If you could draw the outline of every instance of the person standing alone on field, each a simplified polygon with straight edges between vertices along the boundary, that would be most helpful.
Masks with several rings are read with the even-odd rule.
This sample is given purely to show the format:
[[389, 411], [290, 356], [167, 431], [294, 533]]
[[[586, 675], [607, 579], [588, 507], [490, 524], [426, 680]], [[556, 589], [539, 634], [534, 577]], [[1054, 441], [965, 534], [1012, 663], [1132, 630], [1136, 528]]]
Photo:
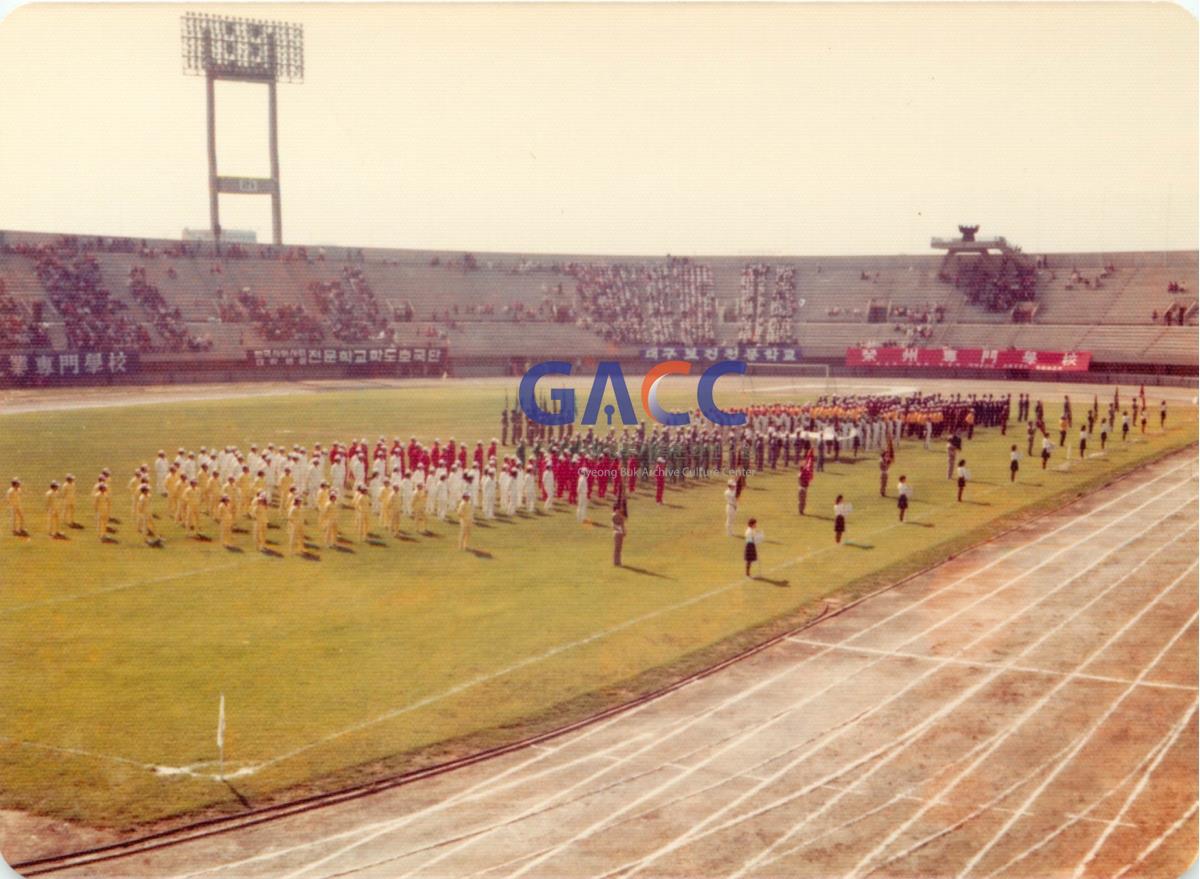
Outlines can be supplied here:
[[614, 505], [612, 516], [613, 550], [613, 565], [618, 567], [622, 566], [622, 558], [623, 542], [626, 535], [627, 511], [627, 502], [622, 500]]
[[763, 540], [763, 533], [757, 529], [757, 521], [754, 517], [748, 520], [748, 526], [744, 534], [745, 544], [744, 548], [745, 576], [750, 578], [752, 566], [758, 559], [757, 545]]
[[911, 490], [908, 484], [906, 475], [901, 475], [897, 486], [898, 496], [897, 506], [899, 513], [899, 521], [904, 522], [907, 509], [909, 505], [909, 495]]
[[1010, 455], [1010, 482], [1015, 482], [1019, 468], [1019, 454], [1017, 446], [1015, 444], [1011, 446]]
[[879, 492], [881, 497], [886, 497], [886, 492], [888, 476], [891, 461], [887, 450], [886, 449], [881, 452], [879, 462], [880, 477], [879, 486]]
[[846, 529], [846, 517], [850, 511], [850, 505], [845, 502], [843, 496], [839, 494], [835, 499], [834, 508], [834, 521], [835, 543], [841, 544], [844, 533]]
[[1160, 408], [1160, 430], [1165, 430], [1165, 423], [1167, 416], [1167, 403], [1165, 399], [1161, 401]]
[[963, 497], [963, 493], [968, 480], [968, 472], [966, 468], [966, 461], [963, 459], [958, 462], [957, 473], [957, 500], [962, 503]]
[[947, 440], [946, 450], [947, 458], [947, 479], [952, 479], [954, 476], [954, 466], [958, 451], [954, 443], [952, 438]]

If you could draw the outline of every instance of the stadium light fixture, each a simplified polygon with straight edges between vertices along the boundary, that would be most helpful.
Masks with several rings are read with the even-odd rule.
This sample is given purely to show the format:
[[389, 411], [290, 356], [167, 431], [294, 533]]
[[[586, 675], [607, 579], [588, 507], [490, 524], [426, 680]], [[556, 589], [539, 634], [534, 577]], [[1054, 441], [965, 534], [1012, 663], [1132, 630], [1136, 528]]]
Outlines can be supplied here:
[[[281, 191], [279, 176], [276, 87], [279, 82], [302, 83], [304, 71], [303, 27], [299, 24], [186, 12], [181, 19], [181, 41], [184, 74], [205, 77], [207, 100], [207, 138], [209, 173], [210, 216], [215, 247], [220, 251], [219, 197], [220, 193], [266, 195], [272, 198], [273, 240], [276, 245], [282, 244]], [[271, 175], [265, 178], [220, 176], [217, 171], [215, 117], [215, 83], [217, 79], [264, 84], [268, 87], [268, 125]]]

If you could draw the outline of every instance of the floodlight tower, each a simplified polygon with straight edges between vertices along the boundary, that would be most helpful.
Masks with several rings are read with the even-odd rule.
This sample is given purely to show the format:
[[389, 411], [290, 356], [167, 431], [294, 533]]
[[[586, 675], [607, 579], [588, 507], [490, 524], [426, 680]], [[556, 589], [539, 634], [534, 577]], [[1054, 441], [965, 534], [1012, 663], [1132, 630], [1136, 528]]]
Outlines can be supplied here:
[[[210, 216], [215, 246], [220, 251], [219, 193], [270, 195], [272, 200], [273, 238], [276, 245], [282, 244], [281, 197], [279, 176], [276, 87], [278, 82], [303, 82], [303, 30], [302, 25], [187, 12], [181, 19], [184, 74], [206, 77]], [[265, 84], [268, 88], [269, 146], [271, 175], [267, 178], [219, 176], [217, 170], [215, 117], [215, 83], [218, 79]]]

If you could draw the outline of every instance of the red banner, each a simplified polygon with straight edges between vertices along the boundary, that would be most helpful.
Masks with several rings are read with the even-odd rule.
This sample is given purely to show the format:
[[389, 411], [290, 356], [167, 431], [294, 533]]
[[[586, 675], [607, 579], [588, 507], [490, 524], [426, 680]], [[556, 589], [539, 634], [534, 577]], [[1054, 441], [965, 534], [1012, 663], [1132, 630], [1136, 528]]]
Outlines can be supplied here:
[[881, 347], [877, 348], [847, 348], [845, 365], [859, 367], [907, 367], [940, 368], [1004, 369], [1056, 372], [1080, 372], [1089, 370], [1091, 352], [1051, 352], [1022, 349], [930, 348]]

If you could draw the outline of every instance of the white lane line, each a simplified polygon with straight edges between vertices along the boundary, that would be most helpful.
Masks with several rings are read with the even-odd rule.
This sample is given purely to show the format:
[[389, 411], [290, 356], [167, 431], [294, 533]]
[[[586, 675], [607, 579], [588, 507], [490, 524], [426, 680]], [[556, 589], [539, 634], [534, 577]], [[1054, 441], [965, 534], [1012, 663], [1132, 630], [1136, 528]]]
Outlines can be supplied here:
[[[419, 865], [396, 879], [404, 879], [453, 855], [490, 833], [546, 811], [552, 803], [599, 778], [664, 742], [673, 738], [689, 728], [771, 686], [785, 677], [797, 673], [797, 667], [789, 666], [748, 688], [689, 718], [669, 732], [655, 735], [650, 743], [621, 758], [614, 763], [547, 797], [532, 805], [517, 815], [471, 833], [468, 838], [458, 841], [458, 845]], [[337, 857], [343, 856], [358, 847], [391, 831], [390, 827], [385, 828], [367, 838], [345, 847], [282, 878], [293, 879]], [[450, 844], [458, 840], [445, 840], [437, 845]], [[782, 716], [786, 710], [776, 715]]]
[[[1118, 825], [1120, 824], [1132, 805], [1144, 791], [1154, 773], [1184, 730], [1187, 722], [1180, 722], [1167, 743], [1146, 768], [1138, 782], [1128, 794], [1120, 809], [1103, 830], [1085, 857], [1081, 860], [1073, 874], [1073, 879], [1081, 877], [1089, 864], [1093, 861]], [[1187, 719], [1195, 712], [1197, 703], [1193, 702], [1192, 707], [1188, 714]]]
[[[429, 697], [389, 711], [253, 765], [254, 771], [279, 763], [344, 736], [370, 727], [434, 703], [491, 680], [499, 678], [567, 651], [592, 643], [656, 617], [684, 608], [737, 588], [743, 588], [746, 582], [744, 577], [676, 604], [654, 610], [582, 639], [557, 646], [540, 654], [527, 657], [504, 668], [476, 677]], [[1010, 550], [950, 586], [954, 585], [993, 567], [1026, 547], [1035, 545], [1083, 521], [1082, 517], [1075, 517], [1032, 542]], [[1193, 462], [1188, 460], [1089, 511], [1089, 516], [1116, 504], [1135, 493], [1192, 466]], [[789, 566], [835, 548], [828, 546], [796, 557], [769, 571], [772, 575]], [[856, 634], [854, 638], [866, 635], [878, 625], [888, 621], [932, 598], [935, 592], [899, 612]], [[870, 532], [870, 537], [897, 526], [891, 525], [876, 532]]]
[[[1014, 721], [1007, 725], [1005, 734], [954, 777], [943, 785], [937, 796], [943, 797], [952, 791], [966, 778], [983, 764], [1007, 739], [1015, 734], [1070, 682], [1070, 678], [1063, 678], [1020, 714]], [[1077, 670], [1084, 668], [1114, 644], [1196, 567], [1194, 562], [1185, 573], [1158, 592], [1115, 632], [1076, 665]], [[860, 877], [869, 863], [884, 854], [891, 845], [930, 810], [926, 807], [918, 810], [861, 859], [849, 873], [849, 877]], [[1174, 537], [1166, 544], [1146, 557], [1117, 581], [1093, 597], [1066, 620], [1054, 627], [1058, 630], [1067, 622], [1097, 603], [1118, 585], [1131, 577], [1161, 552], [1173, 546], [1177, 538], [1194, 530], [1194, 525]], [[870, 872], [880, 869], [942, 835], [939, 831], [874, 867]], [[1127, 695], [1136, 689], [1136, 683], [1131, 683], [1113, 705], [1119, 705]], [[1157, 659], [1139, 674], [1139, 679], [1150, 673], [1157, 663]], [[1086, 736], [1076, 741], [1076, 748], [1082, 748], [1087, 740]], [[1017, 811], [1027, 811], [1027, 804]], [[1041, 638], [1034, 644], [1040, 644], [1045, 638]]]
[[[228, 869], [279, 857], [314, 846], [389, 828], [399, 829], [406, 824], [460, 802], [459, 798], [453, 798], [407, 816], [378, 823], [331, 835], [318, 840], [311, 840], [301, 844], [274, 850], [265, 854], [181, 875], [178, 879], [200, 875], [222, 869]], [[862, 631], [866, 632], [875, 629], [903, 615], [914, 607], [931, 600], [946, 589], [950, 589], [978, 574], [1000, 563], [1018, 552], [1052, 537], [1068, 528], [1083, 522], [1083, 518], [1075, 517], [1033, 541], [1009, 550], [986, 565], [963, 576], [908, 606], [900, 609]], [[1095, 508], [1096, 512], [1120, 503], [1148, 486], [1172, 476], [1180, 470], [1190, 466], [1191, 462], [1185, 462], [1152, 479], [1131, 488], [1127, 491]], [[523, 781], [519, 779], [511, 784], [497, 785], [497, 781], [509, 774], [508, 770], [500, 776], [488, 779], [473, 787], [462, 795], [477, 799], [503, 790]], [[556, 751], [569, 747], [621, 719], [620, 715], [562, 745]], [[630, 717], [653, 704], [660, 704], [656, 701], [636, 708], [631, 712], [627, 712], [622, 716]], [[586, 755], [566, 766], [588, 760], [591, 755]], [[565, 767], [556, 767], [538, 774], [543, 775]], [[786, 671], [765, 682], [770, 683], [787, 673]], [[619, 748], [628, 745], [630, 740], [619, 743]], [[802, 663], [816, 658], [815, 654], [805, 659]], [[659, 740], [664, 741], [672, 737], [673, 733]], [[519, 769], [534, 761], [512, 768]], [[373, 838], [383, 834], [377, 832]], [[447, 839], [443, 844], [453, 841]], [[492, 786], [495, 790], [486, 790]]]
[[[774, 802], [767, 806], [727, 821], [711, 830], [704, 830], [713, 821], [719, 818], [733, 808], [738, 806], [750, 797], [755, 795], [767, 785], [759, 785], [757, 787], [748, 791], [737, 799], [711, 814], [699, 824], [675, 838], [670, 842], [649, 854], [607, 873], [606, 877], [629, 871], [628, 875], [634, 875], [661, 857], [700, 839], [713, 833], [742, 822], [777, 807], [807, 794], [817, 785], [811, 785], [798, 793], [794, 793]], [[1044, 593], [1030, 604], [1024, 606], [1020, 609], [1002, 620], [964, 646], [960, 647], [956, 653], [964, 652], [975, 646], [991, 635], [994, 634], [1011, 622], [1039, 604], [1060, 590], [1098, 564], [1118, 549], [1123, 549], [1123, 544], [1107, 554], [1077, 574], [1071, 579], [1063, 582], [1048, 593]], [[896, 747], [904, 745], [905, 741], [923, 734], [925, 729], [927, 729], [939, 718], [953, 709], [960, 701], [964, 700], [972, 694], [972, 690], [967, 690], [967, 693], [944, 707], [930, 718], [926, 718], [923, 722], [913, 726], [897, 739], [893, 741], [860, 759], [854, 762], [851, 767], [856, 767], [876, 758]], [[1020, 580], [1033, 573], [1039, 568], [1044, 566], [1055, 560], [1055, 557], [1059, 556], [1071, 549], [1074, 549], [1076, 545], [1081, 545], [1090, 542], [1102, 532], [1135, 514], [1151, 502], [1148, 502], [1136, 508], [1120, 518], [1113, 521], [1099, 530], [1090, 534], [1085, 538], [1061, 550], [1059, 550], [1035, 566], [1017, 575], [997, 588], [991, 594], [1002, 591], [1014, 582]], [[936, 668], [925, 672], [896, 693], [891, 696], [886, 700], [879, 702], [868, 712], [864, 713], [864, 718], [869, 716], [889, 705], [894, 701], [899, 699], [903, 695], [936, 672]], [[833, 741], [845, 733], [845, 730], [818, 746], [802, 754], [792, 760], [772, 776], [772, 783], [812, 754], [825, 745], [828, 745], [829, 741]], [[947, 618], [943, 618], [924, 632], [916, 634], [904, 644], [922, 638], [927, 633], [936, 628], [940, 628], [943, 624], [947, 622]], [[1127, 540], [1126, 544], [1131, 543], [1158, 525], [1156, 521], [1151, 526], [1146, 528], [1134, 537]], [[1169, 516], [1174, 515], [1182, 509], [1192, 506], [1194, 498], [1181, 506], [1175, 509], [1167, 515], [1163, 516], [1163, 519], [1169, 518]], [[846, 767], [842, 767], [840, 771], [834, 773], [834, 775], [826, 778], [822, 778], [817, 784], [827, 782], [831, 779], [839, 776], [846, 772]], [[1024, 649], [1008, 662], [1014, 663], [1029, 650], [1031, 649], [1033, 645]], [[883, 662], [882, 658], [865, 667], [868, 668], [879, 662]], [[968, 608], [957, 610], [955, 615], [967, 609]], [[994, 677], [1001, 673], [1001, 671], [996, 671]], [[969, 607], [974, 605], [966, 605]], [[822, 690], [822, 693], [827, 690]]]
[[[554, 794], [539, 802], [514, 818], [507, 819], [470, 835], [457, 844], [455, 848], [448, 849], [433, 859], [422, 864], [403, 875], [405, 879], [414, 873], [438, 863], [455, 854], [472, 844], [479, 841], [486, 834], [505, 826], [508, 826], [533, 815], [546, 811], [552, 802], [567, 794], [593, 781], [612, 769], [617, 766], [612, 766], [607, 769], [596, 772], [567, 789], [558, 791]], [[966, 580], [1003, 561], [1017, 552], [1028, 548], [1028, 546], [1035, 545], [1063, 530], [1068, 526], [1078, 524], [1078, 520], [1072, 520], [1050, 532], [1044, 536], [1031, 543], [1025, 544], [1006, 552], [995, 560], [967, 574], [947, 585], [926, 597], [911, 605], [894, 612], [893, 614], [873, 624], [869, 627], [861, 630], [858, 634], [864, 634], [872, 629], [879, 627], [891, 620], [904, 614], [913, 606], [917, 604], [921, 604], [952, 587], [957, 585]], [[379, 831], [372, 833], [371, 837], [362, 838], [346, 847], [337, 850], [316, 863], [312, 863], [299, 871], [289, 875], [288, 879], [293, 879], [303, 874], [313, 867], [321, 866], [335, 857], [345, 855], [356, 849], [391, 831], [386, 827], [380, 827]], [[727, 751], [728, 747], [733, 747], [748, 737], [760, 734], [763, 729], [777, 720], [788, 715], [787, 714], [811, 700], [811, 698], [804, 700], [797, 705], [793, 705], [784, 711], [780, 712], [766, 723], [756, 726], [752, 726], [745, 734], [738, 736], [738, 739], [732, 745], [722, 749], [714, 754], [709, 759], [698, 765], [681, 777], [686, 777], [700, 767], [706, 765], [721, 754]], [[715, 710], [707, 712], [702, 712], [683, 725], [674, 730], [669, 734], [652, 743], [648, 746], [639, 749], [635, 752], [628, 755], [622, 760], [621, 759], [617, 765], [623, 764], [630, 760], [635, 758], [661, 742], [666, 741], [688, 729], [693, 725], [710, 716]], [[778, 674], [764, 681], [757, 684], [749, 690], [733, 699], [732, 704], [755, 692], [763, 687], [773, 683], [781, 677], [790, 673], [791, 670], [786, 669]], [[1149, 501], [1143, 503], [1131, 513], [1124, 514], [1117, 519], [1102, 527], [1099, 531], [1103, 531], [1110, 527], [1127, 518], [1150, 504], [1158, 501], [1163, 496], [1159, 496]], [[1105, 503], [1103, 507], [1097, 508], [1100, 509], [1110, 506], [1123, 498], [1133, 494], [1137, 489], [1133, 489], [1120, 497]], [[814, 659], [829, 651], [824, 651], [821, 653], [817, 653], [810, 657], [803, 659], [801, 664], [810, 660]], [[1188, 466], [1190, 462], [1179, 467], [1174, 468], [1162, 477], [1169, 476], [1177, 470]], [[1092, 539], [1097, 532], [1092, 532], [1087, 538], [1080, 540], [1080, 544]], [[1143, 488], [1150, 483], [1157, 482], [1157, 478], [1137, 488]], [[449, 841], [444, 841], [442, 844], [456, 843], [455, 839], [449, 839]], [[973, 606], [983, 599], [977, 599], [977, 601], [967, 606]], [[1179, 487], [1173, 485], [1171, 491]], [[1058, 550], [1058, 554], [1068, 550]], [[937, 623], [940, 627], [944, 620]], [[720, 711], [721, 706], [715, 709]], [[953, 618], [956, 614], [949, 617]], [[932, 629], [926, 629], [927, 632]], [[811, 697], [816, 699], [816, 696]]]
[[[446, 799], [403, 816], [353, 828], [301, 843], [273, 850], [240, 860], [207, 867], [203, 869], [173, 876], [168, 879], [188, 879], [216, 871], [236, 868], [277, 858], [309, 848], [373, 832], [385, 827], [396, 829], [465, 802], [470, 802], [594, 760], [648, 736], [649, 732], [620, 741], [599, 751], [587, 752], [567, 762], [554, 765], [530, 775], [502, 784], [502, 780], [561, 752], [617, 723], [623, 716], [617, 715], [594, 726], [554, 750], [535, 745], [542, 753], [512, 766], [496, 775], [485, 778], [468, 788]], [[633, 716], [655, 703], [644, 703], [625, 713], [624, 717]]]
[[[1091, 818], [1090, 814], [1110, 797], [1120, 790], [1138, 774], [1152, 760], [1161, 752], [1169, 748], [1171, 742], [1176, 738], [1176, 729], [1181, 726], [1185, 729], [1196, 709], [1197, 702], [1193, 702], [1172, 729], [1161, 738], [1142, 758], [1133, 768], [1114, 785], [1094, 800], [1080, 814], [1068, 814], [1069, 820], [1060, 825], [1033, 844], [987, 875], [986, 879], [997, 876], [1013, 865], [1037, 852], [1079, 822], [1086, 820], [1108, 825], [1107, 820]], [[1138, 825], [1122, 821], [1121, 826], [1137, 827]]]
[[[1026, 578], [1037, 570], [1054, 561], [1057, 557], [1062, 555], [1080, 545], [1090, 542], [1099, 534], [1127, 519], [1158, 500], [1162, 500], [1162, 496], [1143, 503], [1130, 512], [1125, 514], [1094, 532], [1070, 545], [1065, 548], [1056, 551], [1032, 568], [1020, 573], [1005, 581], [990, 592], [985, 594], [952, 614], [939, 620], [932, 626], [906, 640], [903, 644], [911, 644], [911, 642], [921, 639], [932, 630], [942, 627], [950, 620], [987, 599], [1004, 590], [1015, 582]], [[832, 738], [822, 742], [796, 757], [782, 769], [772, 777], [772, 782], [766, 782], [759, 784], [744, 794], [715, 813], [711, 814], [692, 830], [686, 832], [671, 843], [660, 849], [645, 859], [635, 862], [634, 865], [625, 865], [632, 867], [632, 872], [636, 873], [643, 867], [656, 860], [660, 856], [667, 853], [667, 850], [672, 850], [679, 845], [688, 844], [689, 837], [693, 836], [705, 826], [728, 811], [756, 794], [769, 783], [771, 783], [783, 773], [791, 769], [792, 766], [796, 765], [813, 753], [822, 747], [828, 745], [829, 741], [833, 741], [844, 735], [853, 728], [853, 724], [843, 729], [839, 730]], [[691, 768], [690, 772], [685, 775], [667, 782], [643, 795], [633, 802], [618, 810], [618, 811], [595, 823], [559, 844], [556, 850], [537, 861], [530, 863], [512, 875], [510, 879], [514, 879], [535, 866], [540, 862], [546, 860], [547, 857], [573, 845], [601, 830], [615, 818], [630, 808], [635, 807], [648, 799], [659, 794], [663, 790], [671, 787], [681, 781], [691, 773], [701, 769], [709, 763], [740, 744], [744, 738], [743, 739], [735, 740], [725, 747], [720, 749], [713, 754], [706, 760], [702, 761]], [[803, 706], [829, 692], [833, 688], [868, 669], [874, 668], [874, 666], [883, 662], [881, 658], [855, 671], [839, 680], [829, 684], [825, 687], [801, 702], [797, 707]], [[882, 707], [886, 706], [913, 687], [918, 683], [933, 674], [938, 669], [933, 669], [916, 679], [906, 687], [886, 701], [881, 702], [857, 718], [856, 723], [864, 719], [881, 710]], [[1035, 602], [1003, 620], [983, 635], [980, 635], [978, 639], [971, 644], [961, 648], [962, 651], [975, 644], [989, 634], [1005, 626], [1009, 622], [1016, 619], [1029, 608], [1041, 602], [1058, 590], [1053, 592], [1047, 593], [1040, 597]], [[836, 644], [819, 653], [814, 656], [821, 656], [829, 650], [833, 650]], [[867, 632], [870, 629], [864, 629], [859, 631], [859, 635]], [[761, 733], [761, 730], [755, 730], [754, 735]], [[854, 640], [858, 635], [855, 635], [851, 638], [845, 640]], [[1067, 584], [1062, 584], [1057, 588], [1063, 588]], [[1143, 533], [1151, 529], [1147, 528]], [[1128, 543], [1133, 542], [1131, 538]], [[619, 870], [623, 872], [624, 867]], [[894, 747], [895, 743], [894, 744], [888, 747]]]
[[[904, 614], [913, 607], [930, 600], [943, 591], [959, 584], [998, 564], [1018, 552], [1049, 538], [1071, 526], [1079, 523], [1081, 519], [1075, 518], [1054, 529], [1036, 540], [1007, 551], [986, 565], [979, 568], [906, 607], [899, 609], [889, 616], [862, 630], [857, 634], [863, 634], [888, 622]], [[391, 827], [383, 825], [395, 825], [397, 822], [381, 822], [381, 825], [373, 825], [373, 829], [378, 828], [371, 835], [343, 848], [319, 861], [308, 865], [302, 870], [290, 876], [301, 875], [309, 869], [320, 865], [335, 857], [348, 853], [354, 849], [400, 827]], [[1113, 505], [1151, 484], [1174, 474], [1179, 470], [1189, 466], [1191, 462], [1185, 462], [1161, 475], [1137, 486], [1096, 508], [1095, 512]], [[564, 790], [559, 792], [526, 811], [531, 815], [543, 811], [546, 805], [563, 794], [568, 793], [604, 774], [607, 770], [603, 770]], [[666, 736], [659, 739], [657, 743], [667, 740], [726, 706], [721, 705], [713, 709], [696, 716]], [[469, 838], [461, 842], [458, 847], [443, 853], [437, 858], [420, 866], [420, 869], [442, 860], [479, 838], [479, 834], [472, 834]], [[787, 669], [736, 697], [733, 701], [737, 702], [795, 669]], [[479, 832], [487, 833], [528, 816], [524, 813], [516, 818], [507, 820]], [[649, 749], [643, 748], [628, 756], [622, 763], [632, 759]], [[309, 843], [301, 846], [278, 851], [276, 856], [287, 853], [297, 848], [309, 847]], [[1135, 508], [1134, 513], [1159, 499], [1161, 495]], [[1131, 515], [1127, 513], [1099, 530], [1103, 530]], [[776, 719], [800, 706], [794, 706], [777, 715]], [[805, 663], [823, 654], [819, 653], [800, 661]], [[1173, 490], [1181, 485], [1189, 485], [1191, 476], [1188, 481], [1172, 487], [1167, 490]], [[751, 733], [756, 733], [758, 728], [752, 728]], [[444, 844], [455, 840], [447, 840]]]
[[[1173, 546], [1177, 538], [1194, 530], [1194, 523], [1157, 549], [1131, 569], [1024, 648], [1003, 665], [996, 668], [967, 689], [952, 701], [943, 705], [922, 724], [926, 730], [938, 721], [951, 715], [958, 707], [993, 683], [1007, 671], [1007, 666], [1014, 665], [1023, 657], [1033, 652], [1133, 575], [1160, 553]], [[1063, 678], [986, 749], [913, 815], [859, 862], [848, 875], [855, 877], [866, 863], [887, 848], [901, 833], [932, 808], [934, 801], [944, 799], [957, 785], [958, 781], [965, 777], [1006, 741], [1030, 716], [1047, 703], [1052, 695], [1066, 686], [1071, 678]], [[749, 872], [775, 849], [789, 840], [802, 828], [829, 809], [839, 800], [839, 796], [830, 799], [816, 811], [807, 815], [767, 847], [748, 860], [732, 877], [740, 877]], [[1157, 528], [1166, 518], [1192, 506], [1190, 502], [1152, 523], [1149, 527], [1106, 553], [1049, 592], [1027, 610], [1084, 576], [1114, 554]], [[916, 735], [905, 734], [899, 746], [856, 781], [852, 788], [862, 784], [917, 742], [925, 730]], [[1116, 635], [1074, 668], [1081, 669], [1110, 645]], [[930, 677], [940, 669], [935, 666], [918, 679]]]
[[1188, 810], [1162, 833], [1148, 844], [1134, 860], [1112, 875], [1112, 879], [1119, 879], [1143, 861], [1159, 847], [1172, 835], [1180, 829], [1197, 813], [1199, 803], [1192, 803]]
[[[999, 667], [999, 662], [977, 661], [948, 656], [941, 656], [901, 651], [877, 649], [837, 644], [838, 649], [860, 654], [902, 659], [909, 659], [940, 664], [989, 670]], [[1074, 673], [1031, 666], [1018, 665], [1004, 668], [1007, 671], [1057, 677], [1069, 676], [1074, 679], [1126, 685], [1136, 683], [1130, 679], [1083, 673]], [[1193, 691], [1200, 689], [1193, 685], [1177, 684], [1166, 682], [1144, 681], [1136, 684], [1141, 687]], [[798, 636], [790, 636], [784, 640], [807, 646], [828, 647], [830, 642], [823, 642]]]
[[[1046, 789], [1071, 762], [1098, 730], [1134, 690], [1131, 686], [1092, 724], [1085, 739], [1076, 745], [1070, 754], [1031, 792], [1023, 803], [1020, 809], [1025, 809], [1040, 797]], [[1006, 835], [1016, 821], [1015, 818], [1006, 822], [957, 874], [960, 879], [969, 875], [974, 868], [992, 849], [1001, 838]], [[1138, 677], [1143, 677], [1152, 669], [1197, 620], [1199, 615], [1194, 613], [1185, 625], [1178, 630], [1159, 652], [1151, 663]], [[1168, 588], [1172, 588], [1195, 570], [1197, 566], [1195, 563]], [[1168, 590], [1164, 590], [1156, 596], [1152, 605]], [[1140, 613], [1134, 619], [1140, 618]]]

